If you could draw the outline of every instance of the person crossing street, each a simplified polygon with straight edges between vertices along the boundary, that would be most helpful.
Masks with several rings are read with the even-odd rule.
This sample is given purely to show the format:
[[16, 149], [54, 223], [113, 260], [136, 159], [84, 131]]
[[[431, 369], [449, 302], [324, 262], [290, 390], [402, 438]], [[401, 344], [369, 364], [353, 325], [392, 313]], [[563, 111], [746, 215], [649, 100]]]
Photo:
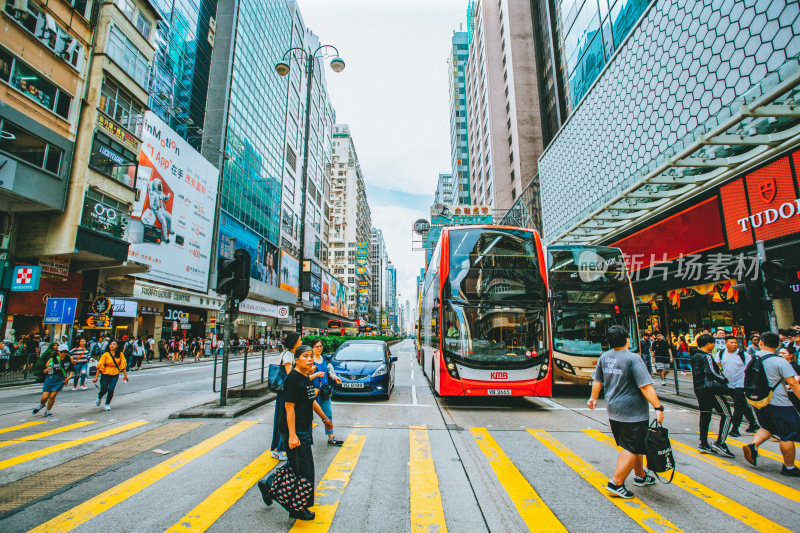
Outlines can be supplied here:
[[[731, 425], [731, 418], [730, 407], [724, 395], [730, 393], [727, 378], [723, 375], [722, 370], [714, 359], [711, 353], [715, 346], [715, 341], [713, 336], [709, 334], [702, 334], [697, 340], [698, 351], [692, 357], [692, 370], [694, 391], [697, 398], [700, 411], [699, 423], [700, 441], [697, 449], [702, 453], [713, 453], [732, 459], [734, 455], [727, 446], [726, 441]], [[720, 417], [718, 436], [714, 443], [708, 444], [708, 433], [713, 411], [717, 411]]]
[[100, 389], [96, 400], [95, 405], [99, 407], [103, 396], [107, 396], [103, 410], [108, 411], [112, 410], [110, 404], [121, 372], [124, 376], [124, 381], [128, 383], [128, 376], [126, 370], [127, 365], [125, 357], [119, 349], [118, 344], [115, 340], [111, 340], [108, 345], [108, 351], [103, 354], [100, 359], [97, 366], [97, 373], [92, 381], [96, 384], [100, 377]]
[[56, 352], [53, 352], [45, 363], [45, 369], [46, 377], [43, 385], [40, 405], [32, 410], [32, 414], [36, 414], [42, 409], [46, 407], [44, 414], [45, 417], [52, 416], [52, 408], [58, 394], [73, 375], [72, 364], [69, 357], [68, 349], [64, 346]]
[[85, 381], [88, 374], [89, 351], [86, 347], [86, 340], [82, 338], [78, 340], [78, 346], [70, 350], [70, 358], [71, 358], [74, 370], [73, 384], [72, 391], [78, 390], [79, 382], [80, 382], [80, 390], [86, 390]]
[[746, 401], [744, 393], [744, 376], [745, 368], [752, 358], [748, 352], [740, 348], [737, 337], [728, 334], [725, 338], [725, 348], [719, 352], [719, 361], [722, 367], [724, 376], [728, 379], [728, 383], [734, 403], [734, 408], [729, 435], [733, 437], [740, 437], [739, 428], [743, 418], [747, 418], [748, 424], [747, 433], [756, 433], [758, 426], [754, 414], [750, 406]]

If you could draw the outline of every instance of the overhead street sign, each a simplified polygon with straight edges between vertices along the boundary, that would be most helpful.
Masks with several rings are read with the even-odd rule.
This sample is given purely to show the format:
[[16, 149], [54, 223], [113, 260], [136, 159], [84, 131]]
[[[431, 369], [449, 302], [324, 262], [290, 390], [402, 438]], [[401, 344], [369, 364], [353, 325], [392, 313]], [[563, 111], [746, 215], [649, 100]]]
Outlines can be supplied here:
[[74, 324], [77, 305], [77, 298], [48, 298], [46, 301], [46, 306], [45, 310], [44, 323], [49, 324]]

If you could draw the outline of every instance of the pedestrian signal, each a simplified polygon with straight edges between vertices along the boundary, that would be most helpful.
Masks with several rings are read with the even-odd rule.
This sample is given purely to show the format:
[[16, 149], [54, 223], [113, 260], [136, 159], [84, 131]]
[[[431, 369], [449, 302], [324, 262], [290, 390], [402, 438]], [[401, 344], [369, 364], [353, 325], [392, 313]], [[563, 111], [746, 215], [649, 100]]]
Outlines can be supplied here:
[[218, 272], [217, 291], [220, 294], [230, 295], [235, 300], [242, 300], [246, 299], [249, 293], [250, 285], [250, 270], [251, 260], [249, 252], [243, 249], [236, 249], [232, 259], [222, 259], [219, 264]]

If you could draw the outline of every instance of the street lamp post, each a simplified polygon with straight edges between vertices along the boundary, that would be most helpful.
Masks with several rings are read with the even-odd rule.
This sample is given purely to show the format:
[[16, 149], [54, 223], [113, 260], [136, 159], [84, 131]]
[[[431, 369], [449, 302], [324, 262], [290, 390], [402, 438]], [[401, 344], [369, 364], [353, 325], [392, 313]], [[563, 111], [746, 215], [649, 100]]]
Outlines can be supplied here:
[[[331, 45], [320, 45], [312, 54], [301, 47], [292, 47], [284, 53], [281, 61], [276, 64], [275, 69], [279, 75], [285, 77], [290, 73], [291, 69], [290, 63], [293, 52], [297, 52], [301, 61], [305, 61], [305, 69], [307, 89], [306, 98], [304, 134], [304, 146], [301, 173], [301, 195], [300, 244], [299, 264], [301, 273], [305, 258], [306, 197], [308, 166], [312, 87], [314, 74], [315, 62], [318, 53], [324, 49], [329, 48], [336, 52], [330, 63], [331, 70], [338, 73], [345, 69], [345, 62], [340, 58], [338, 49]], [[296, 324], [296, 330], [302, 334], [303, 323], [302, 325], [303, 308], [302, 291], [298, 286], [298, 294], [295, 312]]]

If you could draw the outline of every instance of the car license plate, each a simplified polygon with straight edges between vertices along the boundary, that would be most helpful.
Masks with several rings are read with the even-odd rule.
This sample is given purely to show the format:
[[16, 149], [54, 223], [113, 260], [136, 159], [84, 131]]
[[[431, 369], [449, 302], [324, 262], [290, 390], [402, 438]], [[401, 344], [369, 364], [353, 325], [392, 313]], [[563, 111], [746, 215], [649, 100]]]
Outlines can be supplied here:
[[489, 389], [488, 391], [488, 395], [493, 395], [504, 396], [511, 395], [511, 390], [507, 389]]
[[360, 389], [364, 388], [364, 383], [353, 383], [346, 382], [342, 383], [342, 388]]

